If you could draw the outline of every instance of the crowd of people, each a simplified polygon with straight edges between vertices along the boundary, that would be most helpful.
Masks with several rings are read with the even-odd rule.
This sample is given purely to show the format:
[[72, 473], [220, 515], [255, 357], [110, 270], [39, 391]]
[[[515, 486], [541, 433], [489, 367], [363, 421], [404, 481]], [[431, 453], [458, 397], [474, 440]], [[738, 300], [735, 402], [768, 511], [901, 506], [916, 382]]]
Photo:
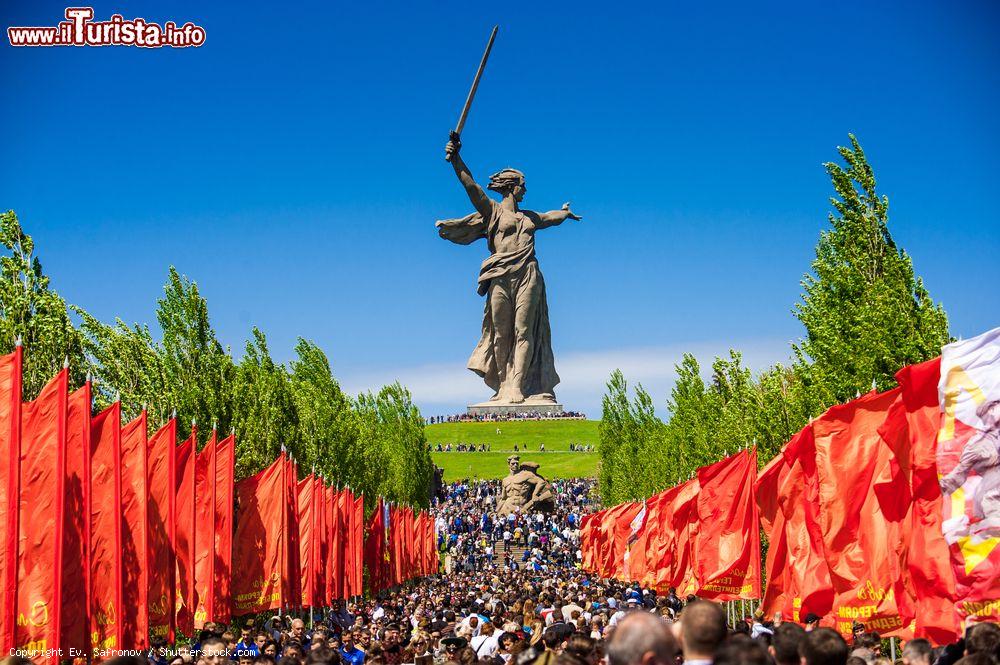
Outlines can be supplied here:
[[503, 516], [495, 514], [494, 508], [502, 487], [499, 480], [480, 481], [474, 484], [465, 482], [449, 485], [446, 489], [446, 499], [436, 512], [438, 532], [442, 534], [445, 572], [491, 569], [498, 565], [509, 570], [527, 569], [546, 571], [553, 567], [573, 567], [579, 562], [579, 529], [582, 517], [594, 510], [594, 481], [589, 479], [573, 479], [552, 481], [555, 506], [554, 512], [528, 514], [517, 512]]
[[454, 444], [450, 443], [444, 444], [438, 442], [434, 449], [437, 452], [492, 452], [492, 444], [484, 443], [477, 444], [469, 443], [462, 443]]
[[[594, 480], [554, 480], [555, 510], [549, 513], [498, 515], [494, 510], [501, 487], [499, 481], [448, 483], [434, 511], [443, 563], [442, 574], [420, 579], [372, 598], [340, 603], [322, 613], [276, 616], [226, 626], [207, 624], [193, 645], [174, 651], [158, 643], [147, 660], [158, 665], [611, 665], [1000, 665], [1000, 626], [978, 623], [961, 642], [936, 649], [920, 638], [904, 643], [894, 663], [880, 635], [857, 623], [850, 643], [832, 629], [819, 626], [819, 617], [807, 614], [804, 625], [757, 613], [738, 619], [718, 604], [691, 596], [681, 599], [672, 588], [665, 594], [616, 581], [597, 578], [579, 569], [579, 528], [582, 517], [596, 509]], [[138, 665], [147, 659], [118, 658], [113, 665]]]
[[527, 409], [523, 411], [499, 414], [475, 414], [463, 413], [451, 415], [432, 416], [426, 419], [427, 424], [432, 424], [466, 422], [502, 422], [524, 420], [573, 419], [586, 420], [586, 414], [574, 411], [549, 412]]
[[986, 622], [972, 627], [961, 642], [935, 649], [924, 639], [911, 640], [902, 647], [895, 664], [889, 659], [880, 636], [859, 627], [850, 643], [830, 628], [750, 617], [731, 626], [721, 605], [696, 599], [681, 600], [672, 592], [662, 596], [613, 581], [592, 579], [573, 568], [540, 570], [488, 567], [461, 570], [333, 611], [309, 628], [303, 618], [284, 618], [219, 634], [220, 627], [206, 626], [197, 645], [169, 659], [153, 656], [150, 661], [175, 665], [275, 665], [332, 664], [343, 665], [610, 665], [997, 665], [1000, 661], [1000, 627]]

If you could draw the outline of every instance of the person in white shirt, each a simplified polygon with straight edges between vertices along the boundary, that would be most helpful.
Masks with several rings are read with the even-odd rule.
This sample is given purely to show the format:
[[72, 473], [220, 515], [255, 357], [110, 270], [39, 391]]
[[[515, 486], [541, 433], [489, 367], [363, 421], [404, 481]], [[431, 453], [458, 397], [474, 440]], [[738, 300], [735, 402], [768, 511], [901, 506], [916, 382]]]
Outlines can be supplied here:
[[479, 636], [481, 628], [480, 619], [477, 614], [470, 614], [469, 616], [464, 618], [460, 627], [468, 630], [470, 635], [473, 637]]
[[470, 645], [479, 658], [486, 657], [492, 658], [496, 655], [498, 648], [498, 643], [493, 624], [489, 621], [484, 621], [480, 629], [480, 634], [472, 638]]
[[567, 597], [564, 601], [561, 611], [564, 622], [570, 622], [572, 619], [573, 612], [579, 612], [582, 617], [584, 609], [573, 601], [572, 598]]

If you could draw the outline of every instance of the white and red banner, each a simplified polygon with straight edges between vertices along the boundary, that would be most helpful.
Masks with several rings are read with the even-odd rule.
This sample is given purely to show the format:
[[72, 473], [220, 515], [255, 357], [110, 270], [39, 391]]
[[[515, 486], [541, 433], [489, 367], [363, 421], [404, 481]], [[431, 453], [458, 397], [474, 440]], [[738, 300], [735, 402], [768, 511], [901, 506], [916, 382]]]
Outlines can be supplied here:
[[1000, 474], [1000, 327], [974, 338], [946, 345], [942, 350], [938, 388], [942, 415], [937, 441], [936, 458], [942, 494], [942, 531], [950, 550], [952, 569], [956, 580], [955, 601], [960, 618], [984, 621], [1000, 621]]

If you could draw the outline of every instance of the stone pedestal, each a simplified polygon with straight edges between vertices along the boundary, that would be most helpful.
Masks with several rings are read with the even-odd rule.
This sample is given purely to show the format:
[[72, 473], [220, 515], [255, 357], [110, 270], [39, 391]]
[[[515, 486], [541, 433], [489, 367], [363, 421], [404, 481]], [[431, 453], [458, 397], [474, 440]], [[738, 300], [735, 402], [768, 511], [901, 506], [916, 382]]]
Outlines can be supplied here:
[[530, 399], [518, 404], [490, 401], [469, 405], [466, 412], [470, 416], [505, 416], [513, 414], [536, 413], [544, 416], [561, 414], [564, 410], [562, 405], [552, 401], [534, 400]]

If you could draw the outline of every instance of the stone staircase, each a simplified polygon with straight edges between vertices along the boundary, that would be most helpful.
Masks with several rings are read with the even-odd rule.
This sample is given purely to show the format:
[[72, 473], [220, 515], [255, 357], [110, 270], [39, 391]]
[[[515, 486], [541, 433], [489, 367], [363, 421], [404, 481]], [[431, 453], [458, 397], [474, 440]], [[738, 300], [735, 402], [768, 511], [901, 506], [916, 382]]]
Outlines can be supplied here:
[[[508, 552], [512, 560], [520, 566], [523, 566], [522, 558], [524, 553], [528, 548], [520, 544], [511, 544], [510, 548]], [[495, 548], [495, 557], [499, 564], [503, 562], [505, 554], [503, 543], [499, 542]]]

